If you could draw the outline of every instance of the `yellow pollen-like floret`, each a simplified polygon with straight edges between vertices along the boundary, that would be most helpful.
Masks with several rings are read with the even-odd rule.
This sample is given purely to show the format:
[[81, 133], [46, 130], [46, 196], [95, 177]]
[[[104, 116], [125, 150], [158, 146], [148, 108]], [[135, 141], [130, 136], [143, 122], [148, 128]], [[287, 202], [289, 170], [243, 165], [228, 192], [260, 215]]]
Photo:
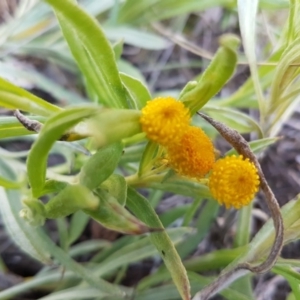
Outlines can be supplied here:
[[174, 170], [178, 173], [185, 176], [196, 178], [202, 178], [210, 171], [213, 166], [215, 159], [214, 147], [212, 142], [209, 137], [205, 134], [203, 130], [197, 127], [193, 126], [189, 126], [179, 142], [167, 148], [167, 156], [169, 160], [169, 163]]
[[248, 158], [244, 159], [242, 155], [238, 156], [232, 155], [218, 160], [214, 165], [209, 180], [209, 187], [212, 195], [222, 206], [222, 204], [226, 206], [226, 208], [233, 207], [238, 209], [249, 204], [259, 189], [260, 182], [257, 170], [253, 163]]
[[179, 140], [184, 133], [190, 122], [190, 115], [189, 110], [185, 107], [183, 103], [171, 97], [159, 97], [147, 102], [146, 106], [142, 110], [142, 115], [140, 121], [142, 129], [146, 134], [147, 138], [164, 146], [168, 146], [170, 143], [174, 143]]

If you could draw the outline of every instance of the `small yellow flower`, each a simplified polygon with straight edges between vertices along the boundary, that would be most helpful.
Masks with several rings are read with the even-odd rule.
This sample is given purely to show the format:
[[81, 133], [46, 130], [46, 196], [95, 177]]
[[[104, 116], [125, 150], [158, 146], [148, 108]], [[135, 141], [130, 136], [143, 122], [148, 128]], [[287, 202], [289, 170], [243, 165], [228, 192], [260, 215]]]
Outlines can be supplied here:
[[233, 207], [238, 209], [249, 204], [258, 191], [260, 182], [257, 170], [253, 163], [248, 158], [244, 159], [242, 155], [238, 156], [232, 155], [218, 160], [214, 165], [209, 180], [209, 187], [212, 195], [220, 204], [224, 204], [226, 208]]
[[209, 172], [213, 166], [215, 159], [214, 148], [212, 142], [202, 129], [193, 126], [189, 126], [184, 134], [181, 139], [179, 143], [174, 144], [167, 148], [167, 156], [169, 160], [169, 163], [175, 171], [182, 175], [195, 178], [201, 178]]
[[166, 146], [179, 140], [188, 126], [190, 122], [190, 115], [189, 110], [185, 107], [183, 103], [171, 97], [159, 97], [147, 102], [146, 106], [142, 110], [142, 115], [140, 119], [140, 122], [142, 126], [142, 129], [146, 134], [149, 139], [162, 145]]

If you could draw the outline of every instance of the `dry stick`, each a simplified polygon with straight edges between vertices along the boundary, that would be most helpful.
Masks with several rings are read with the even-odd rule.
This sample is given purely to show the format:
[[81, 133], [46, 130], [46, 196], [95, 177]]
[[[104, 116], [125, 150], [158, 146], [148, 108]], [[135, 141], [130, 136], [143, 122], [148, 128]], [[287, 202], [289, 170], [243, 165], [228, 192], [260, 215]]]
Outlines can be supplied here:
[[27, 130], [32, 131], [38, 133], [41, 129], [43, 125], [39, 122], [34, 120], [31, 120], [23, 115], [19, 110], [15, 110], [14, 113], [14, 115], [18, 120]]
[[261, 167], [256, 157], [251, 150], [246, 140], [236, 131], [202, 113], [196, 113], [217, 129], [221, 136], [233, 146], [237, 152], [254, 163], [258, 171], [260, 179], [260, 186], [265, 195], [270, 212], [274, 223], [275, 231], [275, 239], [268, 257], [264, 262], [258, 265], [254, 266], [247, 262], [238, 264], [235, 268], [219, 276], [217, 280], [209, 285], [200, 292], [196, 294], [193, 300], [203, 300], [207, 299], [220, 290], [224, 286], [226, 286], [237, 278], [247, 273], [247, 270], [256, 273], [263, 273], [268, 271], [275, 263], [281, 251], [283, 243], [283, 236], [284, 232], [283, 221], [278, 203], [272, 191], [269, 186], [261, 169]]
[[[23, 126], [28, 130], [33, 132], [38, 133], [40, 132], [43, 126], [43, 124], [35, 120], [32, 120], [23, 115], [19, 110], [15, 110], [14, 113], [14, 115]], [[77, 136], [77, 139], [84, 138], [87, 136], [81, 136], [78, 134], [74, 133], [71, 131], [69, 131], [61, 136], [59, 140], [60, 141], [74, 141], [69, 137], [76, 136]]]

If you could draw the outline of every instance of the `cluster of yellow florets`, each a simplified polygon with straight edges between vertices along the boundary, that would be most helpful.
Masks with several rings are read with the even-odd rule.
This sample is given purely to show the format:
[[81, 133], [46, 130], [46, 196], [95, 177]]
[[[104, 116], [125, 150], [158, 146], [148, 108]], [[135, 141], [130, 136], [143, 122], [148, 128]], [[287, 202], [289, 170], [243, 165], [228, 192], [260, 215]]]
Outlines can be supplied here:
[[163, 146], [166, 147], [169, 164], [175, 171], [184, 176], [196, 178], [201, 178], [208, 173], [211, 169], [215, 160], [214, 149], [212, 142], [206, 134], [198, 127], [190, 126], [190, 122], [191, 118], [189, 110], [185, 107], [183, 103], [171, 97], [160, 97], [147, 102], [147, 104], [142, 110], [142, 115], [140, 121], [142, 129], [150, 140], [154, 141]]
[[162, 145], [167, 146], [175, 142], [179, 141], [182, 136], [189, 125], [191, 117], [190, 116], [189, 110], [185, 107], [183, 103], [171, 97], [159, 97], [147, 102], [147, 104], [142, 110], [142, 115], [140, 119], [140, 122], [142, 126], [142, 129], [146, 134], [149, 139]]
[[257, 170], [253, 163], [249, 161], [249, 158], [245, 159], [241, 156], [232, 155], [219, 160], [214, 165], [209, 180], [209, 187], [212, 195], [219, 203], [225, 205], [226, 208], [233, 207], [238, 209], [249, 204], [259, 189], [260, 182]]
[[175, 144], [168, 148], [168, 157], [170, 165], [180, 174], [196, 178], [203, 178], [211, 169], [215, 161], [214, 148], [212, 142], [202, 129], [194, 126], [189, 126], [185, 133], [179, 142]]
[[209, 186], [212, 196], [221, 204], [225, 205], [226, 208], [233, 207], [238, 209], [249, 204], [258, 190], [260, 182], [257, 170], [253, 163], [241, 156], [230, 156], [215, 162], [214, 148], [212, 142], [202, 129], [190, 125], [190, 121], [191, 117], [189, 111], [183, 103], [171, 97], [160, 97], [147, 102], [147, 104], [142, 110], [142, 115], [140, 121], [143, 130], [149, 139], [165, 147], [167, 151], [167, 157], [169, 164], [175, 171], [181, 175], [197, 179], [200, 179], [209, 173]]

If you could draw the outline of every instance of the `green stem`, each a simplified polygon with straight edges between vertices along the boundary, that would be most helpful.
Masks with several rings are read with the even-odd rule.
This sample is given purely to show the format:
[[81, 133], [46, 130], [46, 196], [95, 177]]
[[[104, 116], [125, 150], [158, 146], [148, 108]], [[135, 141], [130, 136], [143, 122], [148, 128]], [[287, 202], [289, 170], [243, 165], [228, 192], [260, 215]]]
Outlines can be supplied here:
[[183, 221], [182, 226], [189, 226], [190, 223], [194, 216], [200, 205], [203, 201], [203, 199], [199, 198], [195, 198], [191, 206], [186, 213]]
[[[137, 188], [144, 187], [150, 187], [151, 182], [152, 183], [160, 183], [164, 180], [166, 176], [166, 172], [161, 173], [157, 174], [166, 168], [164, 167], [166, 166], [162, 166], [162, 168], [158, 168], [154, 170], [140, 176], [136, 173], [132, 175], [125, 177], [126, 182], [129, 186]], [[197, 180], [198, 183], [207, 184], [208, 180], [207, 178], [204, 178], [200, 180]], [[184, 179], [185, 178], [179, 176], [175, 176], [171, 178], [176, 180], [180, 179]], [[192, 178], [189, 180], [193, 182]]]
[[146, 137], [144, 132], [143, 132], [141, 133], [140, 133], [130, 137], [122, 139], [122, 141], [124, 145], [124, 147], [127, 146], [134, 144], [135, 144], [139, 143], [143, 141], [146, 141]]
[[243, 246], [249, 243], [250, 237], [251, 220], [252, 216], [252, 206], [253, 208], [252, 202], [251, 204], [239, 210], [238, 213], [237, 230], [234, 242], [234, 247], [238, 247]]
[[157, 174], [139, 177], [138, 174], [132, 174], [134, 175], [127, 176], [125, 179], [128, 185], [132, 187], [147, 187], [149, 183], [154, 182], [161, 182], [165, 176], [165, 174]]
[[[244, 246], [248, 244], [250, 240], [251, 222], [252, 217], [252, 213], [253, 201], [251, 204], [247, 206], [242, 208], [238, 213], [237, 230], [234, 242], [234, 247], [238, 248], [239, 247]], [[248, 275], [243, 277], [237, 280], [234, 284], [239, 290], [244, 292], [249, 298], [254, 299], [251, 280], [251, 274]]]

